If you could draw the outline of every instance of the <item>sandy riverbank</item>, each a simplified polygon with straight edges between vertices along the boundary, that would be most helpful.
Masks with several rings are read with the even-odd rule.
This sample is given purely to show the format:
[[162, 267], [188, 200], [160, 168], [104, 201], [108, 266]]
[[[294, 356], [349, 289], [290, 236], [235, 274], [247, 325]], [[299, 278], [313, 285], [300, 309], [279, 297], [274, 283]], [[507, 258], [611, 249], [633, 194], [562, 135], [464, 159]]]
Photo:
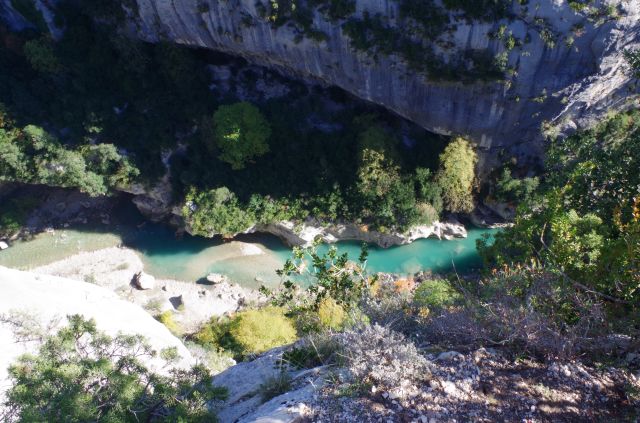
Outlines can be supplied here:
[[157, 279], [153, 289], [140, 290], [133, 286], [131, 282], [135, 274], [144, 270], [144, 265], [136, 252], [127, 248], [113, 247], [90, 252], [83, 252], [44, 266], [34, 268], [33, 272], [93, 283], [108, 288], [117, 293], [120, 297], [144, 307], [147, 311], [155, 315], [167, 310], [173, 311], [175, 320], [186, 332], [195, 331], [198, 326], [212, 317], [235, 311], [244, 306], [261, 301], [261, 296], [254, 290], [248, 289], [227, 281], [216, 284], [207, 284], [183, 281]]

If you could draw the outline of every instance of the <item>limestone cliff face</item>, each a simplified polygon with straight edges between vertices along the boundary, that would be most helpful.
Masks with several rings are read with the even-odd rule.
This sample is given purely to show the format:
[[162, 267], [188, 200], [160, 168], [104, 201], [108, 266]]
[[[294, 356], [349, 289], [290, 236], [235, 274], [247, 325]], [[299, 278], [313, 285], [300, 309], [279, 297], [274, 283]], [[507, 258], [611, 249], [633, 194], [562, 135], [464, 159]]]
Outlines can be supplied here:
[[[452, 30], [441, 35], [437, 42], [438, 53], [447, 60], [470, 50], [482, 50], [494, 56], [506, 52], [509, 66], [515, 71], [506, 82], [446, 82], [434, 80], [414, 71], [397, 55], [372, 57], [355, 49], [339, 22], [331, 22], [318, 11], [313, 16], [313, 27], [327, 36], [327, 40], [297, 39], [295, 29], [287, 25], [276, 28], [261, 15], [258, 4], [269, 5], [263, 0], [137, 0], [139, 20], [138, 31], [145, 39], [154, 40], [164, 37], [179, 43], [210, 48], [242, 56], [255, 63], [279, 68], [289, 73], [339, 86], [359, 97], [382, 105], [434, 132], [467, 135], [485, 149], [494, 151], [524, 143], [517, 148], [521, 154], [535, 153], [541, 139], [541, 127], [554, 123], [564, 132], [593, 124], [609, 110], [627, 108], [635, 99], [636, 88], [626, 69], [623, 50], [640, 44], [640, 1], [595, 1], [588, 11], [574, 12], [565, 0], [546, 0], [530, 1], [524, 7], [516, 0], [512, 6], [512, 18], [488, 23], [452, 17]], [[400, 18], [398, 0], [358, 0], [355, 17], [380, 13], [389, 25], [402, 29], [405, 24]], [[488, 35], [498, 32], [501, 25], [518, 41], [517, 46], [507, 51], [505, 41]]]

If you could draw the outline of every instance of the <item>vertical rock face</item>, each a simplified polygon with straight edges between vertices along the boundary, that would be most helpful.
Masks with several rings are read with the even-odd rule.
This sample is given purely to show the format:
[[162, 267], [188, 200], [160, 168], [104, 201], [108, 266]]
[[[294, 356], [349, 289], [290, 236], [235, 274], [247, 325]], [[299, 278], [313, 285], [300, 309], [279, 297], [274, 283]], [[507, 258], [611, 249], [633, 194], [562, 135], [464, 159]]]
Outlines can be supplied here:
[[[446, 62], [472, 50], [483, 51], [491, 57], [506, 53], [509, 69], [506, 81], [472, 81], [462, 82], [437, 80], [410, 69], [398, 54], [372, 56], [355, 49], [342, 27], [344, 20], [333, 22], [317, 10], [313, 15], [313, 28], [327, 36], [320, 42], [301, 36], [291, 24], [276, 27], [262, 16], [268, 2], [261, 0], [137, 0], [138, 30], [142, 37], [152, 41], [164, 38], [180, 43], [214, 49], [242, 56], [255, 63], [279, 68], [288, 73], [338, 86], [359, 97], [384, 106], [432, 131], [445, 134], [457, 133], [468, 136], [485, 149], [495, 151], [516, 146], [521, 154], [536, 153], [542, 138], [540, 130], [554, 125], [564, 132], [594, 124], [609, 110], [628, 108], [635, 100], [636, 89], [622, 54], [625, 49], [635, 47], [640, 41], [640, 2], [636, 0], [620, 2], [596, 1], [585, 11], [576, 12], [563, 0], [530, 0], [525, 7], [515, 0], [511, 8], [511, 17], [494, 22], [482, 22], [461, 18], [459, 12], [450, 12], [452, 25], [433, 44], [437, 52]], [[379, 14], [390, 27], [403, 30], [407, 22], [400, 19], [398, 0], [357, 0], [354, 17]], [[504, 38], [489, 35], [499, 33], [501, 26], [518, 41], [516, 47], [507, 47]]]

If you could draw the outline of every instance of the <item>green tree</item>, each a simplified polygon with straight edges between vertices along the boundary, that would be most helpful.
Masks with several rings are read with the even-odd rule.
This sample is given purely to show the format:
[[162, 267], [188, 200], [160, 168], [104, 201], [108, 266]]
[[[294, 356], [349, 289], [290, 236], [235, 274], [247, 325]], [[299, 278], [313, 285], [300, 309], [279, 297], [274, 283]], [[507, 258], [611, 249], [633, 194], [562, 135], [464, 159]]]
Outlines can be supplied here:
[[357, 119], [359, 125], [370, 125], [359, 134], [359, 150], [356, 189], [358, 196], [358, 204], [361, 208], [359, 216], [374, 224], [378, 230], [383, 231], [390, 229], [403, 230], [418, 222], [420, 214], [416, 207], [416, 202], [414, 184], [412, 179], [401, 175], [399, 164], [399, 156], [395, 148], [398, 140], [389, 134], [384, 128], [378, 125], [371, 124], [372, 117], [367, 116]]
[[[158, 374], [148, 369], [142, 360], [159, 356], [140, 336], [118, 335], [112, 338], [98, 330], [94, 321], [75, 315], [68, 317], [69, 325], [46, 337], [37, 354], [27, 354], [20, 357], [9, 369], [9, 376], [13, 385], [7, 393], [1, 420], [7, 422], [87, 422], [138, 422], [142, 421], [193, 422], [209, 422], [216, 419], [207, 408], [207, 401], [224, 398], [226, 391], [211, 385], [211, 374], [200, 364], [188, 370], [171, 369], [165, 374]], [[174, 348], [160, 351], [159, 357], [168, 364], [178, 357]]]
[[443, 209], [442, 191], [442, 187], [435, 181], [431, 172], [429, 169], [421, 168], [417, 168], [415, 172], [416, 191], [417, 195], [416, 196], [418, 200], [430, 204], [437, 214], [441, 213]]
[[28, 41], [24, 44], [23, 49], [25, 56], [35, 70], [45, 73], [55, 73], [61, 71], [61, 65], [54, 52], [51, 40], [47, 38], [41, 38]]
[[473, 148], [469, 142], [463, 138], [457, 137], [450, 142], [440, 156], [440, 168], [437, 177], [438, 183], [442, 188], [442, 192], [445, 209], [454, 212], [460, 212], [467, 213], [472, 211], [474, 207], [474, 201], [472, 192], [475, 178], [475, 168], [477, 161], [477, 156]]
[[552, 143], [547, 153], [545, 181], [534, 198], [518, 207], [514, 226], [496, 235], [493, 244], [481, 240], [478, 249], [488, 265], [497, 267], [538, 263], [547, 269], [561, 274], [560, 281], [570, 281], [570, 286], [582, 292], [596, 292], [598, 297], [614, 303], [622, 301], [637, 305], [640, 283], [640, 245], [638, 233], [640, 218], [638, 188], [640, 184], [639, 164], [640, 144], [638, 111], [618, 115], [594, 128]]
[[0, 180], [74, 188], [93, 196], [104, 195], [112, 188], [126, 185], [139, 175], [138, 169], [125, 157], [119, 154], [113, 144], [96, 144], [72, 149], [62, 145], [58, 140], [42, 128], [34, 125], [28, 125], [21, 129], [10, 128], [0, 128]]
[[213, 117], [216, 144], [221, 152], [219, 159], [230, 164], [236, 170], [244, 168], [247, 162], [256, 157], [262, 156], [270, 150], [267, 142], [271, 132], [270, 126], [258, 109], [248, 102], [240, 102], [230, 105], [225, 105], [218, 108]]
[[[298, 308], [317, 310], [325, 298], [330, 298], [347, 311], [357, 307], [359, 301], [366, 296], [371, 285], [377, 280], [377, 276], [370, 276], [366, 271], [366, 264], [368, 256], [367, 244], [363, 244], [360, 255], [357, 262], [350, 261], [347, 253], [339, 254], [335, 246], [330, 247], [327, 253], [322, 255], [316, 250], [322, 240], [316, 239], [311, 247], [305, 248], [294, 248], [292, 258], [287, 260], [282, 268], [277, 271], [279, 276], [286, 278], [278, 292], [273, 292], [263, 286], [260, 291], [270, 296], [275, 306], [286, 306], [291, 310]], [[307, 273], [311, 277], [311, 281], [306, 290], [307, 296], [300, 297], [297, 283], [287, 278]]]
[[255, 216], [240, 205], [238, 200], [235, 194], [225, 187], [222, 187], [212, 190], [201, 192], [193, 188], [189, 192], [186, 197], [185, 204], [183, 208], [183, 215], [195, 234], [206, 236], [212, 236], [218, 234], [229, 236], [246, 230], [255, 223]]
[[523, 202], [531, 200], [539, 185], [539, 178], [535, 177], [531, 178], [529, 177], [521, 179], [513, 178], [511, 172], [508, 168], [504, 168], [500, 176], [497, 180], [495, 186], [495, 195], [498, 200], [508, 202]]
[[640, 76], [640, 49], [636, 49], [632, 50], [626, 49], [623, 53], [626, 60], [630, 67], [631, 73], [634, 77], [639, 78]]

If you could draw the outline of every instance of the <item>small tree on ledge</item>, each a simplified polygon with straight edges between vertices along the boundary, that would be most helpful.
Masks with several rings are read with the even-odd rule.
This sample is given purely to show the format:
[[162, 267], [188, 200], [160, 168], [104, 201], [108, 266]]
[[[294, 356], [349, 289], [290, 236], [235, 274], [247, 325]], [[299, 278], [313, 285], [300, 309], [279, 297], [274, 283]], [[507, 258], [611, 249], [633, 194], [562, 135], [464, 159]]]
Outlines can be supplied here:
[[215, 128], [215, 142], [222, 153], [217, 157], [223, 161], [229, 163], [234, 170], [243, 169], [248, 161], [265, 154], [270, 150], [267, 141], [271, 133], [270, 126], [258, 109], [248, 102], [240, 102], [230, 105], [220, 106], [214, 114], [213, 121]]

